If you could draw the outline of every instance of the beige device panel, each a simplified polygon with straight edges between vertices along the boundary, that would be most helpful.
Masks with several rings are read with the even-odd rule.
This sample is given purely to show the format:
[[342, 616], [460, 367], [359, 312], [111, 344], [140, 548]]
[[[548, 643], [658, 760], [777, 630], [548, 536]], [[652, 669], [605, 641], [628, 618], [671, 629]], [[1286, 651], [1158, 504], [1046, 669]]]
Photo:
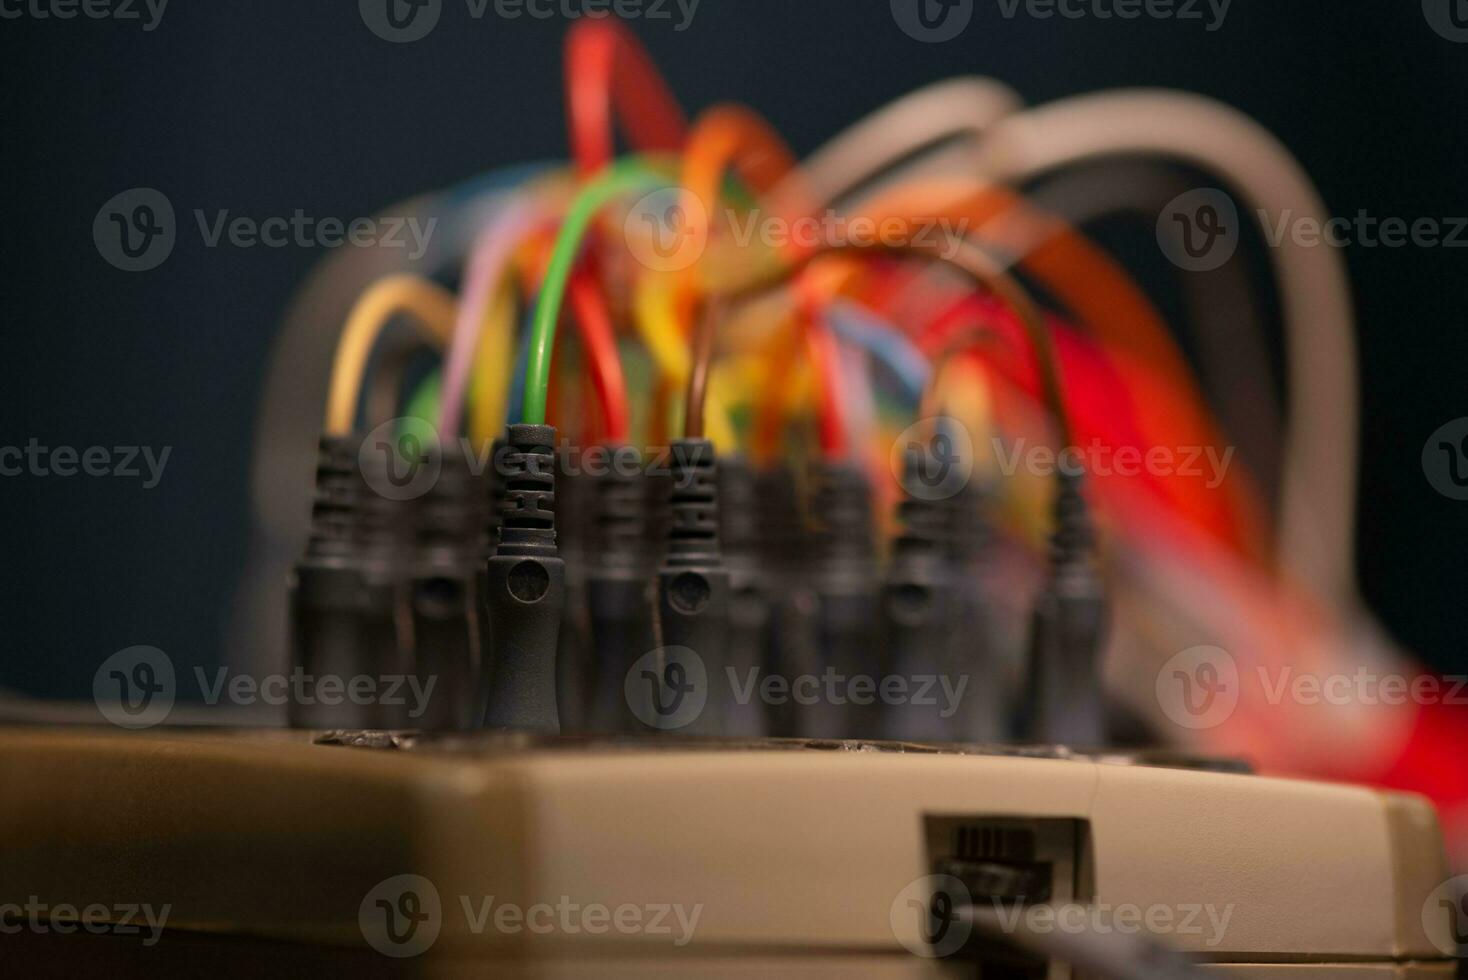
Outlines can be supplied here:
[[[1006, 851], [1023, 874], [1045, 878], [1045, 905], [1139, 914], [1159, 939], [1197, 955], [1222, 977], [1255, 980], [1450, 976], [1455, 963], [1424, 931], [1424, 904], [1448, 876], [1434, 813], [1418, 798], [1340, 786], [1108, 761], [886, 749], [854, 743], [760, 749], [680, 744], [538, 747], [489, 739], [405, 748], [314, 744], [309, 733], [118, 732], [19, 728], [0, 730], [0, 903], [141, 904], [170, 908], [163, 938], [147, 949], [113, 937], [96, 940], [129, 964], [220, 970], [219, 950], [279, 957], [282, 963], [351, 962], [367, 973], [438, 975], [496, 973], [521, 976], [898, 977], [973, 975], [972, 963], [924, 958], [923, 917], [904, 913], [903, 892], [937, 870]], [[378, 954], [367, 935], [399, 910], [390, 882], [406, 874], [436, 894], [436, 918], [401, 959]], [[596, 930], [580, 918], [542, 932], [530, 929], [525, 910], [569, 904], [579, 909], [636, 907], [642, 928]], [[84, 939], [28, 938], [35, 955], [64, 958]], [[522, 911], [518, 929], [494, 917], [506, 906]], [[666, 908], [667, 932], [650, 928], [652, 910]]]

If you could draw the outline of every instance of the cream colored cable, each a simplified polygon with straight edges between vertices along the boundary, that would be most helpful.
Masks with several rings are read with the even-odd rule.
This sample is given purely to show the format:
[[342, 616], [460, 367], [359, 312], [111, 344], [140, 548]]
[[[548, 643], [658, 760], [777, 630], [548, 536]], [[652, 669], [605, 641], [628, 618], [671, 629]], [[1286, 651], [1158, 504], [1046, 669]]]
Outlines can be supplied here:
[[396, 313], [411, 313], [429, 342], [441, 347], [449, 343], [454, 327], [457, 304], [455, 297], [450, 291], [422, 277], [409, 274], [397, 274], [378, 280], [363, 293], [352, 308], [338, 342], [329, 392], [325, 429], [327, 435], [340, 436], [351, 433], [366, 368], [377, 339], [388, 322]]
[[[1344, 260], [1335, 247], [1306, 247], [1287, 235], [1271, 250], [1287, 338], [1289, 397], [1281, 494], [1279, 555], [1284, 566], [1323, 597], [1345, 606], [1357, 603], [1354, 569], [1355, 506], [1358, 453], [1358, 376], [1352, 305]], [[1048, 172], [1083, 161], [1115, 156], [1161, 155], [1201, 168], [1225, 182], [1266, 224], [1277, 224], [1285, 212], [1324, 223], [1328, 216], [1321, 199], [1298, 162], [1272, 134], [1240, 112], [1206, 97], [1168, 91], [1127, 90], [1060, 100], [1001, 120], [983, 145], [983, 174], [993, 179], [1020, 185]]]
[[[861, 186], [863, 182], [927, 148], [934, 147], [950, 139], [984, 134], [998, 121], [1023, 105], [1011, 88], [989, 78], [964, 76], [935, 83], [895, 100], [839, 133], [802, 162], [799, 172], [780, 184], [772, 198], [778, 203], [793, 201], [811, 202], [817, 210], [828, 207]], [[777, 207], [773, 213], [788, 213]]]

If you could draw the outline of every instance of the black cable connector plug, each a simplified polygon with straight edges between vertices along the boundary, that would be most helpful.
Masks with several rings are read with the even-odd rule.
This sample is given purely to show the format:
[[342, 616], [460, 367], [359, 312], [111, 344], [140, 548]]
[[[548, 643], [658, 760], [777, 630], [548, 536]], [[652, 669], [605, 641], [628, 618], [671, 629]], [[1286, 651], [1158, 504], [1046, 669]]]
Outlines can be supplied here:
[[722, 692], [728, 689], [723, 674], [727, 656], [730, 587], [728, 571], [723, 567], [719, 536], [718, 489], [714, 446], [708, 439], [678, 439], [672, 444], [670, 456], [670, 522], [665, 556], [658, 575], [658, 642], [661, 649], [680, 647], [691, 651], [702, 661], [709, 689], [703, 712], [685, 731], [708, 733], [721, 733], [725, 708]]
[[478, 557], [475, 563], [475, 578], [478, 601], [480, 650], [478, 679], [474, 693], [476, 722], [479, 708], [487, 699], [488, 687], [492, 678], [494, 648], [487, 602], [488, 588], [488, 562], [494, 556], [498, 543], [500, 524], [505, 507], [504, 465], [503, 458], [510, 450], [502, 435], [494, 439], [489, 448], [489, 465], [484, 478], [479, 484], [484, 500], [480, 513], [481, 520], [480, 531], [477, 537]]
[[504, 502], [498, 545], [486, 568], [486, 601], [490, 622], [493, 667], [482, 719], [484, 725], [558, 734], [556, 656], [565, 597], [565, 568], [556, 546], [554, 426], [517, 424], [508, 427], [507, 450], [501, 458]]
[[[819, 654], [815, 646], [815, 594], [810, 582], [813, 544], [805, 519], [797, 475], [787, 464], [781, 463], [754, 473], [754, 553], [758, 577], [768, 595], [768, 623], [764, 633], [763, 666], [773, 675], [791, 679], [819, 668]], [[765, 706], [767, 734], [778, 737], [801, 737], [809, 734], [804, 707], [789, 698]]]
[[818, 463], [813, 474], [813, 499], [811, 513], [816, 530], [816, 557], [812, 570], [815, 599], [815, 662], [805, 665], [802, 672], [818, 677], [833, 675], [840, 680], [846, 692], [840, 697], [822, 697], [798, 711], [803, 736], [829, 738], [876, 738], [880, 733], [881, 715], [874, 693], [864, 704], [857, 699], [853, 682], [858, 678], [878, 679], [882, 665], [881, 579], [878, 569], [870, 481], [859, 465], [849, 461], [829, 460]]
[[578, 733], [587, 731], [590, 691], [594, 672], [587, 582], [594, 480], [570, 445], [557, 448], [556, 510], [557, 514], [557, 548], [565, 569], [565, 593], [556, 659], [558, 712], [562, 733]]
[[[402, 603], [397, 505], [375, 493], [363, 468], [378, 458], [369, 454], [359, 458], [360, 436], [322, 437], [319, 448], [310, 540], [290, 579], [291, 664], [308, 677], [349, 679], [361, 674], [377, 677], [401, 673], [409, 666], [400, 646], [395, 613]], [[314, 696], [292, 700], [287, 709], [289, 725], [305, 728], [404, 728], [407, 718], [381, 703], [359, 704], [347, 698], [334, 705]]]
[[[956, 570], [952, 561], [950, 501], [906, 494], [897, 503], [897, 517], [902, 528], [895, 541], [882, 594], [888, 634], [887, 675], [896, 677], [945, 676], [954, 684], [962, 662], [955, 654], [964, 639], [956, 629], [960, 602]], [[893, 740], [924, 741], [953, 739], [959, 720], [941, 717], [942, 700], [919, 704], [912, 701], [886, 706], [884, 734]], [[922, 486], [917, 478], [931, 456], [926, 446], [910, 446], [904, 454], [903, 487]]]
[[428, 703], [418, 706], [422, 713], [410, 721], [413, 727], [428, 730], [460, 730], [472, 726], [477, 708], [475, 693], [482, 661], [480, 629], [484, 618], [479, 568], [481, 559], [479, 535], [484, 524], [485, 492], [456, 444], [430, 450], [441, 458], [439, 476], [429, 491], [413, 501], [414, 548], [409, 589], [415, 671], [420, 678]]
[[959, 669], [972, 678], [962, 696], [962, 711], [958, 714], [951, 737], [959, 741], [986, 743], [1001, 741], [1009, 734], [1009, 712], [1014, 700], [1014, 679], [999, 654], [1001, 648], [991, 590], [994, 584], [993, 533], [989, 520], [991, 490], [976, 471], [956, 494], [944, 502], [949, 517], [947, 550], [956, 594], [950, 633], [958, 642], [955, 659]]
[[626, 677], [636, 660], [656, 645], [649, 583], [653, 567], [649, 548], [648, 493], [640, 453], [632, 446], [610, 448], [608, 471], [596, 477], [592, 511], [591, 543], [586, 585], [594, 667], [589, 720], [590, 730], [601, 733], [635, 733], [644, 730], [626, 698]]
[[[769, 655], [775, 585], [770, 575], [763, 574], [756, 550], [759, 540], [758, 480], [755, 471], [744, 458], [722, 460], [718, 468], [720, 533], [723, 556], [730, 584], [729, 638], [726, 649], [727, 668], [733, 672], [739, 686], [756, 684]], [[767, 709], [759, 697], [751, 697], [742, 702], [732, 696], [725, 706], [724, 734], [733, 737], [763, 737], [770, 731]]]
[[1106, 715], [1100, 673], [1100, 655], [1107, 619], [1105, 593], [1094, 562], [1094, 535], [1081, 486], [1081, 475], [1073, 469], [1063, 469], [1058, 476], [1049, 573], [1034, 609], [1021, 730], [1030, 741], [1090, 747], [1107, 743]]

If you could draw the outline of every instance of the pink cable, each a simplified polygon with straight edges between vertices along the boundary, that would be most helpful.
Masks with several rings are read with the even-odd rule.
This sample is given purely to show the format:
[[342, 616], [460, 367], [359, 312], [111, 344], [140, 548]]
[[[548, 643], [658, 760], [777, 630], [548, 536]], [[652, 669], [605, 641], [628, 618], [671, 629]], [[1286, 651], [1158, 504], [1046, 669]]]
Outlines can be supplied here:
[[477, 237], [465, 266], [460, 303], [446, 363], [438, 429], [440, 434], [452, 437], [458, 433], [464, 411], [464, 396], [478, 344], [485, 311], [509, 264], [516, 246], [532, 229], [539, 215], [539, 208], [519, 199], [502, 209]]

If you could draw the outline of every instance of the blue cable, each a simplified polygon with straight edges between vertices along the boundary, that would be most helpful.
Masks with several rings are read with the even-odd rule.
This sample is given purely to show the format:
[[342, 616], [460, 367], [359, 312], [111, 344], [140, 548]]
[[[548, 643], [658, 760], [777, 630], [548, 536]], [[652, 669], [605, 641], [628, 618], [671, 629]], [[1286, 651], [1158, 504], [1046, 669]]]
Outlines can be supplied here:
[[838, 300], [829, 305], [828, 312], [831, 324], [842, 338], [865, 348], [889, 368], [914, 403], [920, 403], [931, 378], [932, 370], [929, 360], [897, 328], [859, 304], [846, 300]]

